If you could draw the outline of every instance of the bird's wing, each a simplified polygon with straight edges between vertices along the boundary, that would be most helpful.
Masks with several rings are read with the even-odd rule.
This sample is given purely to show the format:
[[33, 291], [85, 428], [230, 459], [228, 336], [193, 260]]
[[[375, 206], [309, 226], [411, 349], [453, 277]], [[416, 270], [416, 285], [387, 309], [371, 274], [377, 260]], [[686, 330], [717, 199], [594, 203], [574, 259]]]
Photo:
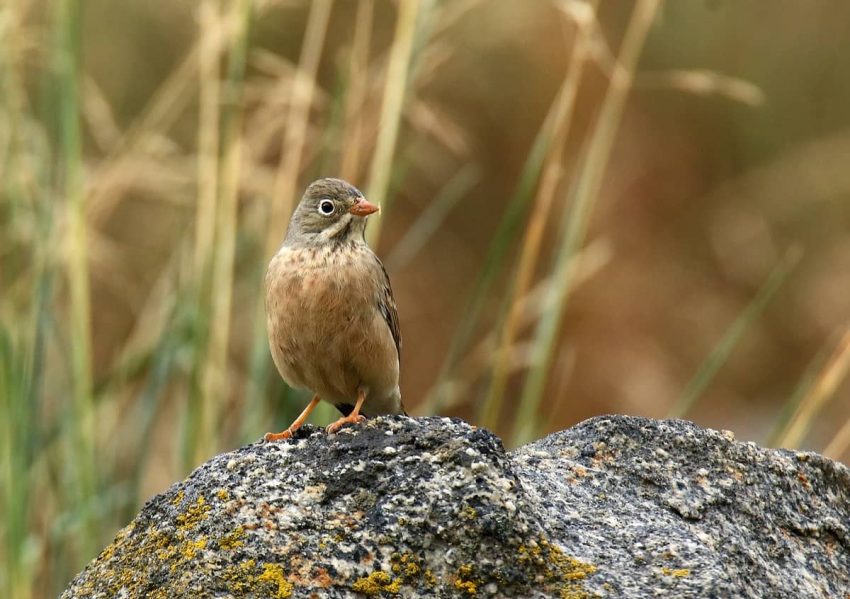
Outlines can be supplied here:
[[378, 307], [389, 328], [396, 347], [399, 360], [402, 343], [397, 306], [392, 291], [389, 278], [385, 268], [379, 259], [375, 257], [377, 263], [383, 276], [383, 282], [378, 293]]

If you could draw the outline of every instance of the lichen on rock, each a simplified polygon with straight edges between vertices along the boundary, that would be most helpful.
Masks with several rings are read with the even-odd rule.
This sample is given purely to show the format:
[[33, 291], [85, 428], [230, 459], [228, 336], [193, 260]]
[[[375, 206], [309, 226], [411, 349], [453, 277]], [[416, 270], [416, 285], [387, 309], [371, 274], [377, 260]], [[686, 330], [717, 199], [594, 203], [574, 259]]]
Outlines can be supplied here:
[[658, 421], [621, 417], [597, 418], [507, 454], [494, 435], [452, 418], [380, 417], [332, 435], [307, 425], [293, 439], [278, 443], [259, 442], [213, 459], [148, 503], [137, 517], [68, 587], [63, 598], [150, 597], [557, 597], [570, 598], [638, 596], [698, 597], [711, 596], [780, 597], [832, 597], [850, 588], [850, 477], [845, 467], [815, 455], [766, 450], [681, 421]]

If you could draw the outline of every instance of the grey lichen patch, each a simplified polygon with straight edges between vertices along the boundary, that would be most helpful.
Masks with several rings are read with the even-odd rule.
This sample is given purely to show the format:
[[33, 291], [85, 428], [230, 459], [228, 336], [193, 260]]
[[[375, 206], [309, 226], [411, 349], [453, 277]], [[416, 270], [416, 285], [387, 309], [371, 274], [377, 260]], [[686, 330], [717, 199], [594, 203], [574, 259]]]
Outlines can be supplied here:
[[211, 460], [185, 480], [149, 502], [137, 517], [68, 588], [62, 597], [200, 597], [526, 597], [533, 598], [761, 596], [832, 597], [850, 586], [850, 477], [845, 467], [815, 455], [766, 450], [681, 421], [657, 421], [619, 417], [595, 419], [507, 454], [495, 436], [454, 419], [385, 417], [330, 435], [309, 425], [285, 443], [257, 443]]
[[[706, 430], [684, 421], [661, 421], [623, 417], [599, 417], [521, 448], [513, 454], [515, 467], [529, 494], [555, 529], [551, 538], [598, 570], [585, 579], [585, 590], [609, 596], [657, 596], [680, 597], [731, 596], [762, 597], [839, 597], [850, 585], [850, 474], [845, 466], [810, 453], [802, 461], [797, 453], [762, 448], [752, 443], [739, 443], [728, 433]], [[585, 469], [577, 479], [577, 465]]]

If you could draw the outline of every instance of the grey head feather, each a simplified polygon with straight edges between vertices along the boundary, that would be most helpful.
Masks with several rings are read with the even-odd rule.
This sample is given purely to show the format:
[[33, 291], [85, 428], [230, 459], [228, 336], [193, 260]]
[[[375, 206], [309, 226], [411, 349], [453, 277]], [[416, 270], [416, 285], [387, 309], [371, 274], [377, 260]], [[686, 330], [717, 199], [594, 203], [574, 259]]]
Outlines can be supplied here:
[[[333, 178], [324, 178], [313, 182], [307, 188], [291, 218], [283, 244], [287, 247], [303, 247], [340, 246], [348, 242], [365, 243], [364, 238], [367, 217], [353, 215], [348, 211], [356, 202], [364, 197], [358, 189], [344, 180]], [[333, 206], [332, 212], [328, 212], [329, 201]]]

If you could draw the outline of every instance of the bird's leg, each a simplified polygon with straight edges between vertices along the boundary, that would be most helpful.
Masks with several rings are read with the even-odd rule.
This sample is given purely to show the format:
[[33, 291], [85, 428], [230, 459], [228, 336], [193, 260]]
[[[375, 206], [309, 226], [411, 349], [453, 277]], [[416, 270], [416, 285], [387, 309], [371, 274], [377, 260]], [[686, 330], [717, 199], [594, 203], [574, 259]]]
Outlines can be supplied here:
[[319, 396], [315, 395], [312, 400], [290, 426], [285, 430], [279, 433], [266, 433], [263, 438], [267, 441], [275, 441], [284, 440], [292, 437], [296, 430], [302, 426], [313, 410], [318, 404], [320, 400]]
[[340, 418], [326, 427], [326, 433], [334, 433], [345, 424], [356, 424], [365, 420], [364, 416], [360, 415], [360, 410], [366, 398], [367, 390], [363, 388], [359, 388], [356, 404], [349, 414]]

